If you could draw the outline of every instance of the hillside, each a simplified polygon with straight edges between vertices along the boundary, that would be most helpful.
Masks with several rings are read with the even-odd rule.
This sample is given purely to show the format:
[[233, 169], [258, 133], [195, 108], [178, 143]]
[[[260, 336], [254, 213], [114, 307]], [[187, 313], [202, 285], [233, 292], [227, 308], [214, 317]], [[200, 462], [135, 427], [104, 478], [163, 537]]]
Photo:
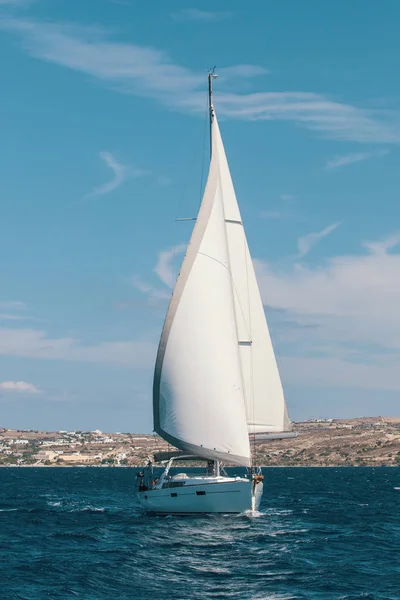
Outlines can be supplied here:
[[[270, 441], [256, 444], [254, 449], [257, 463], [268, 466], [348, 466], [352, 465], [367, 466], [393, 466], [400, 465], [400, 418], [369, 417], [347, 420], [341, 419], [319, 420], [311, 420], [294, 424], [294, 429], [298, 434], [297, 438]], [[100, 431], [48, 432], [0, 428], [0, 466], [76, 466], [80, 465], [125, 466], [142, 466], [157, 451], [171, 449], [166, 443], [157, 436], [145, 434], [115, 433], [104, 433]]]

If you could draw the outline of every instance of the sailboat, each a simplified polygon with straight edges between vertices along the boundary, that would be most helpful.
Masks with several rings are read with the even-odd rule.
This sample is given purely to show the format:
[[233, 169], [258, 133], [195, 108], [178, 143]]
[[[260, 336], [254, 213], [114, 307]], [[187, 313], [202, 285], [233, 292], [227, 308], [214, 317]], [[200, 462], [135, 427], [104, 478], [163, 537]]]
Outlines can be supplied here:
[[[148, 468], [138, 474], [138, 497], [143, 509], [158, 513], [239, 513], [258, 510], [263, 491], [263, 478], [260, 468], [255, 466], [251, 448], [258, 438], [264, 439], [290, 436], [291, 426], [286, 407], [283, 391], [256, 278], [214, 108], [212, 84], [216, 76], [213, 71], [208, 77], [211, 156], [208, 177], [202, 201], [185, 257], [171, 299], [160, 339], [154, 372], [153, 393], [154, 430], [179, 451], [155, 455], [154, 461], [164, 463], [165, 469], [160, 478], [154, 479], [153, 461], [149, 462]], [[175, 460], [206, 460], [206, 472], [193, 475], [185, 473], [170, 474]], [[234, 465], [247, 468], [246, 473], [235, 476], [228, 475], [223, 465]]]

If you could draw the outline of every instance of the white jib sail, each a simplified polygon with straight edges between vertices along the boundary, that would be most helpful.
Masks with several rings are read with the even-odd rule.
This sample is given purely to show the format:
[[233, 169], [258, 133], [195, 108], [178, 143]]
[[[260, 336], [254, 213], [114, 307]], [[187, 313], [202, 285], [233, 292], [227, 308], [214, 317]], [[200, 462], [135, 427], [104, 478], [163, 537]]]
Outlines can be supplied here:
[[245, 395], [247, 419], [249, 433], [268, 432], [282, 432], [290, 430], [290, 424], [276, 360], [267, 324], [260, 294], [233, 185], [216, 117], [212, 123], [213, 155], [218, 155], [219, 177], [225, 216], [225, 223], [228, 245], [229, 260], [234, 291], [234, 301], [239, 349]]
[[196, 223], [166, 317], [158, 351], [155, 369], [153, 394], [154, 428], [166, 440], [179, 448], [206, 458], [217, 459], [245, 466], [250, 465], [251, 455], [247, 427], [246, 411], [235, 314], [235, 305], [230, 268], [227, 234], [225, 223], [223, 188], [220, 173], [220, 153], [216, 150], [212, 155], [209, 175], [202, 203]]

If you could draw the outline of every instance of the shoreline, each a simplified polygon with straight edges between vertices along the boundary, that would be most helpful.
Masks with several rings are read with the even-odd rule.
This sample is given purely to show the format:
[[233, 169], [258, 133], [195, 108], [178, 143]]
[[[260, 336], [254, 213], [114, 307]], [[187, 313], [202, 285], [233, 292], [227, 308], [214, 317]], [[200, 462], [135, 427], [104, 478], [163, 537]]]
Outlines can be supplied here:
[[[293, 468], [297, 469], [306, 468], [336, 469], [341, 468], [399, 468], [400, 464], [338, 464], [322, 465], [308, 464], [300, 465], [256, 465], [262, 469], [278, 469]], [[58, 465], [54, 464], [48, 465], [41, 464], [37, 465], [6, 465], [2, 464], [0, 467], [6, 469], [13, 468], [17, 469], [24, 468], [35, 468], [40, 469], [44, 468], [59, 469], [84, 468], [91, 469], [95, 468], [104, 469], [142, 469], [146, 468], [146, 465], [97, 465], [93, 464], [87, 465]], [[187, 465], [177, 465], [173, 468], [187, 469], [192, 468], [205, 468], [199, 465], [194, 465], [189, 467]], [[236, 468], [243, 469], [247, 467], [238, 467], [225, 465], [225, 468], [230, 469], [234, 469]], [[163, 465], [158, 465], [154, 463], [154, 468], [164, 468]]]
[[[312, 419], [308, 421], [293, 423], [293, 430], [298, 436], [290, 438], [260, 440], [252, 448], [253, 464], [268, 467], [327, 467], [358, 466], [373, 467], [400, 466], [400, 417], [363, 417], [354, 419]], [[175, 450], [158, 436], [150, 434], [106, 433], [99, 430], [58, 431], [16, 430], [0, 428], [0, 467], [41, 467], [45, 466], [60, 467], [134, 467], [143, 469], [155, 453], [170, 452]], [[194, 460], [192, 465], [202, 466], [203, 462]]]

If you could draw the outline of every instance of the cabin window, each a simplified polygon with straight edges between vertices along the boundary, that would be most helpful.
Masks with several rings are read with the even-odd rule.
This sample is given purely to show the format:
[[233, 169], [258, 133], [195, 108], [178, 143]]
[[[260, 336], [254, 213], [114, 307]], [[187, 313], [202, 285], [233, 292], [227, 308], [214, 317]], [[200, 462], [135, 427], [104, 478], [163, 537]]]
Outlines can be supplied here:
[[206, 494], [206, 492], [204, 491], [196, 491], [196, 495], [201, 496], [207, 495]]
[[182, 481], [169, 481], [171, 482], [167, 482], [163, 483], [162, 488], [162, 489], [169, 488], [183, 487], [186, 484]]
[[177, 493], [171, 493], [171, 497], [177, 497]]

